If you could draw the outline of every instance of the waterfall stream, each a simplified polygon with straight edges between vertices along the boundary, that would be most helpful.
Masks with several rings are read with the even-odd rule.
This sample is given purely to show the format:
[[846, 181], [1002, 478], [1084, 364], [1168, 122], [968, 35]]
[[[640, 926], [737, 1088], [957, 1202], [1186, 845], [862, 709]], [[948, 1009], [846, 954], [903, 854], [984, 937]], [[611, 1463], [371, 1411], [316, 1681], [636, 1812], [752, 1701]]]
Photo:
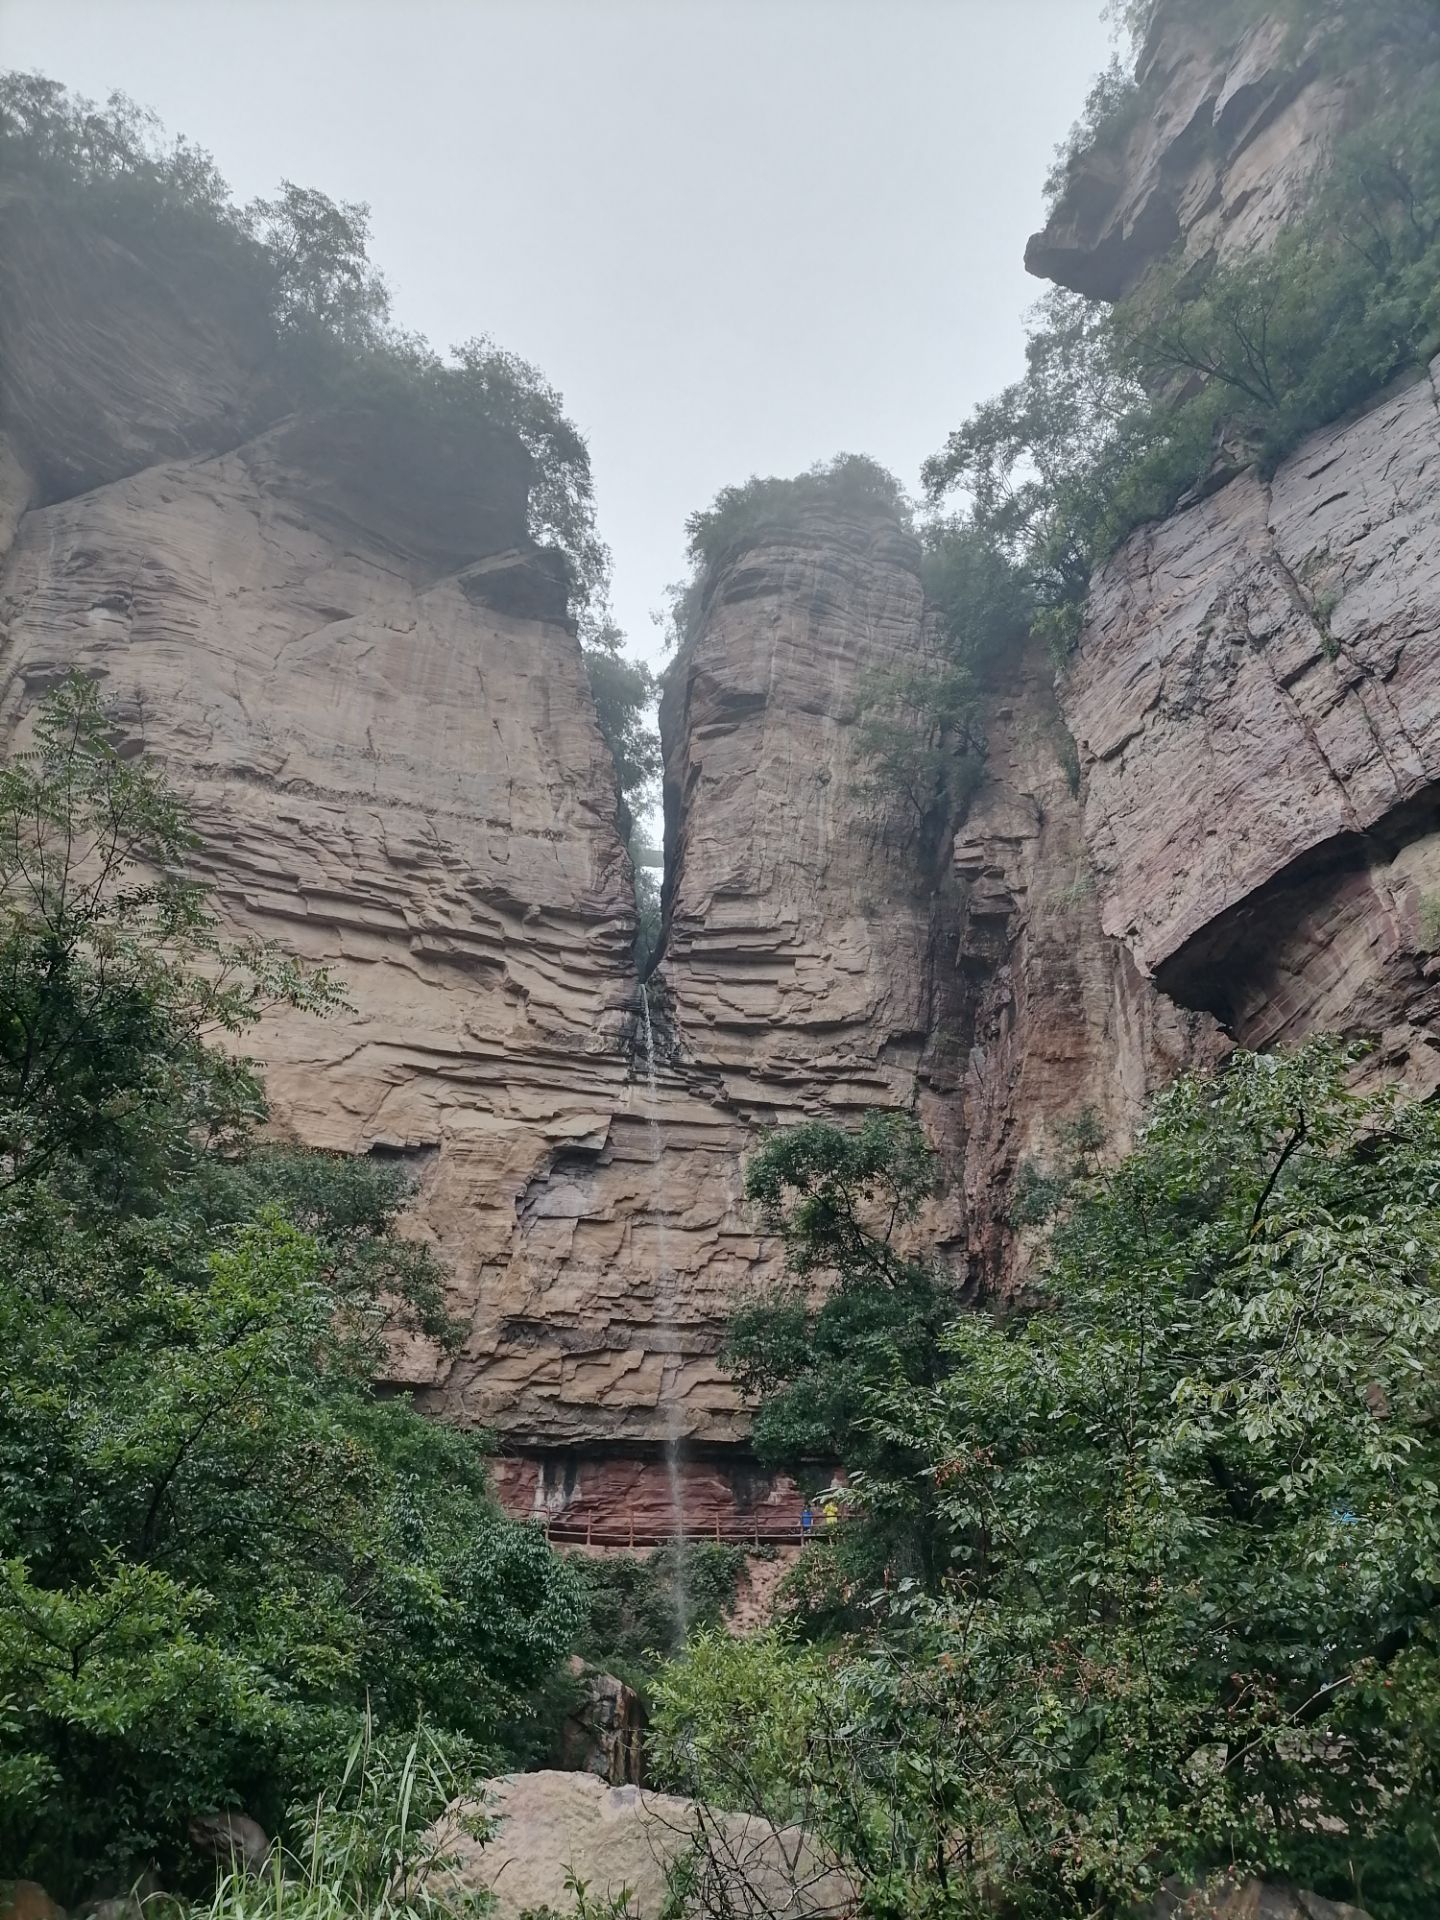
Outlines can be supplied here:
[[645, 1053], [653, 1204], [658, 1250], [655, 1303], [657, 1327], [663, 1338], [661, 1399], [665, 1426], [664, 1448], [669, 1489], [675, 1561], [674, 1601], [678, 1639], [683, 1644], [688, 1632], [688, 1597], [686, 1589], [685, 1526], [682, 1472], [683, 1428], [678, 1394], [679, 1344], [675, 1274], [669, 1254], [662, 1161], [663, 1148], [659, 1117], [654, 1037], [648, 994], [643, 986], [640, 991]]

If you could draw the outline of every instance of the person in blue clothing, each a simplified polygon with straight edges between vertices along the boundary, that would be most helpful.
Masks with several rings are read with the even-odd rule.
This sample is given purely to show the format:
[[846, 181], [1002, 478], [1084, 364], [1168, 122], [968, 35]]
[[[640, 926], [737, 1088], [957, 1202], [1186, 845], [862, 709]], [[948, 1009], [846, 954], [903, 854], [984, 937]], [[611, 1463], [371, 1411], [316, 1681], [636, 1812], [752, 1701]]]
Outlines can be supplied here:
[[807, 1499], [802, 1511], [801, 1520], [802, 1542], [808, 1544], [813, 1526], [813, 1513], [811, 1505]]

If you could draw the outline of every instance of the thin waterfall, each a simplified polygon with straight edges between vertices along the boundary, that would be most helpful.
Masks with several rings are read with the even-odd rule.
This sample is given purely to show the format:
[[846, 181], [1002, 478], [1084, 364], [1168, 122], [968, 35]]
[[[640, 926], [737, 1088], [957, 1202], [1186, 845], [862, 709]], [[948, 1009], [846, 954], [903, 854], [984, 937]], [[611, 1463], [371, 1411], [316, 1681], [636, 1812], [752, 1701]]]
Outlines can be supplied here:
[[657, 1233], [656, 1318], [666, 1338], [662, 1361], [662, 1397], [665, 1426], [665, 1455], [670, 1498], [675, 1563], [674, 1600], [678, 1637], [682, 1645], [688, 1634], [688, 1615], [682, 1465], [683, 1431], [678, 1394], [679, 1343], [675, 1275], [669, 1254], [663, 1185], [662, 1156], [654, 1040], [648, 993], [643, 985], [640, 989], [649, 1108], [648, 1118], [652, 1172], [653, 1207]]

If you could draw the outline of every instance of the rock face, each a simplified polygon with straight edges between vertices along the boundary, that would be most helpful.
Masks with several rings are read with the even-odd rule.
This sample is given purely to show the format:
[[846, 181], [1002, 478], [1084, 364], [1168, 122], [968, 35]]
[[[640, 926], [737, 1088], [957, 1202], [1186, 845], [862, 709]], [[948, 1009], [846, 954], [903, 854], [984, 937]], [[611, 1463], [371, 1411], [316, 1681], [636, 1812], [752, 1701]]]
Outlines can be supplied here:
[[1224, 1040], [1212, 1018], [1185, 1011], [1157, 992], [1126, 946], [1102, 920], [1099, 879], [1086, 835], [1075, 750], [1055, 700], [1052, 667], [1036, 647], [991, 698], [985, 776], [954, 844], [954, 877], [959, 906], [951, 1053], [969, 1271], [977, 1287], [1010, 1292], [1023, 1278], [1028, 1248], [1016, 1180], [1053, 1170], [1072, 1153], [1077, 1130], [1103, 1140], [1109, 1153], [1124, 1152], [1150, 1098], [1180, 1072], [1215, 1060]]
[[[1333, 1030], [1378, 1040], [1380, 1064], [1426, 1090], [1440, 1082], [1440, 962], [1440, 671], [1433, 665], [1440, 606], [1437, 365], [1354, 419], [1314, 436], [1267, 482], [1252, 473], [1131, 539], [1094, 580], [1084, 641], [1059, 690], [1083, 778], [1083, 830], [1105, 930], [1173, 1003], [1207, 1014], [1236, 1042], [1262, 1048]], [[1030, 243], [1031, 270], [1100, 298], [1128, 293], [1172, 247], [1195, 264], [1263, 248], [1297, 210], [1337, 141], [1380, 96], [1432, 81], [1440, 61], [1440, 28], [1424, 8], [1385, 16], [1372, 60], [1344, 65], [1324, 43], [1341, 17], [1319, 18], [1305, 36], [1280, 15], [1205, 13], [1161, 0], [1138, 70], [1140, 113], [1126, 132], [1078, 157], [1049, 227]]]
[[1432, 374], [1387, 399], [1360, 420], [1317, 436], [1267, 483], [1247, 475], [1202, 504], [1136, 536], [1097, 577], [1083, 643], [1063, 699], [1085, 765], [1085, 832], [1097, 874], [1104, 924], [1177, 1001], [1212, 1012], [1245, 1045], [1272, 1045], [1330, 1028], [1373, 1034], [1427, 1086], [1437, 1081], [1435, 952], [1440, 936], [1440, 541], [1440, 406]]
[[561, 1731], [560, 1760], [565, 1770], [590, 1774], [612, 1786], [643, 1784], [646, 1716], [639, 1694], [614, 1676], [591, 1667], [578, 1656], [572, 1656], [568, 1667], [580, 1690], [579, 1702], [566, 1718]]
[[[1328, 59], [1323, 48], [1334, 23], [1321, 20], [1305, 34], [1280, 7], [1270, 14], [1162, 0], [1141, 53], [1133, 112], [1115, 122], [1116, 130], [1075, 157], [1046, 228], [1031, 238], [1025, 259], [1028, 271], [1094, 298], [1116, 300], [1131, 292], [1155, 264], [1179, 244], [1188, 262], [1228, 259], [1268, 243], [1289, 220], [1340, 139], [1364, 118], [1373, 68]], [[1379, 29], [1397, 35], [1395, 58], [1403, 71], [1440, 62], [1440, 30], [1416, 8], [1414, 22]]]
[[839, 1916], [852, 1910], [853, 1889], [799, 1829], [777, 1829], [762, 1819], [708, 1810], [679, 1797], [643, 1793], [633, 1786], [613, 1788], [586, 1774], [542, 1772], [504, 1777], [490, 1785], [485, 1808], [499, 1820], [496, 1835], [483, 1846], [467, 1839], [455, 1843], [460, 1864], [456, 1877], [465, 1888], [494, 1894], [496, 1920], [517, 1920], [524, 1911], [548, 1906], [562, 1913], [574, 1907], [566, 1876], [587, 1882], [589, 1899], [602, 1906], [628, 1888], [636, 1920], [657, 1920], [667, 1904], [667, 1868], [690, 1858], [697, 1838], [703, 1833], [714, 1865], [700, 1868], [700, 1883], [683, 1909], [687, 1914], [724, 1913], [761, 1920], [767, 1915]]
[[0, 408], [6, 431], [36, 498], [49, 501], [73, 496], [162, 460], [209, 453], [235, 445], [278, 419], [286, 404], [266, 361], [272, 330], [231, 250], [208, 255], [195, 247], [169, 248], [154, 235], [128, 231], [120, 220], [81, 216], [76, 205], [16, 178], [0, 188], [0, 335], [7, 347], [0, 365]]
[[[661, 716], [666, 752], [668, 868], [665, 958], [652, 985], [653, 1087], [645, 1069], [642, 1027], [634, 1032], [635, 1077], [603, 1136], [569, 1150], [521, 1208], [507, 1297], [528, 1316], [537, 1357], [564, 1346], [566, 1367], [549, 1373], [543, 1426], [530, 1432], [527, 1459], [502, 1469], [513, 1502], [546, 1514], [566, 1535], [646, 1545], [674, 1530], [671, 1488], [657, 1449], [670, 1437], [685, 1442], [686, 1528], [701, 1537], [795, 1539], [799, 1502], [790, 1486], [757, 1474], [742, 1452], [746, 1416], [715, 1356], [736, 1300], [780, 1271], [779, 1249], [759, 1236], [741, 1197], [743, 1155], [762, 1127], [816, 1113], [843, 1121], [872, 1106], [919, 1107], [939, 1135], [946, 1121], [926, 1059], [937, 990], [935, 909], [914, 859], [865, 799], [854, 728], [859, 691], [869, 672], [920, 663], [931, 646], [915, 541], [891, 522], [815, 515], [798, 528], [762, 530], [717, 571], [699, 633], [670, 676]], [[474, 1390], [490, 1393], [495, 1361], [486, 1354]], [[467, 1360], [448, 1391], [467, 1392]]]
[[556, 566], [525, 535], [530, 459], [510, 435], [450, 440], [382, 401], [290, 414], [264, 347], [264, 317], [230, 298], [224, 274], [15, 188], [0, 203], [10, 247], [0, 284], [8, 353], [0, 386], [1, 730], [20, 739], [37, 696], [72, 668], [103, 681], [128, 751], [154, 754], [189, 798], [223, 919], [339, 973], [353, 1010], [329, 1021], [276, 1015], [257, 1034], [277, 1132], [312, 1146], [403, 1159], [418, 1179], [417, 1224], [450, 1267], [468, 1338], [452, 1362], [416, 1342], [395, 1354], [392, 1373], [444, 1417], [500, 1430], [506, 1498], [578, 1530], [608, 1523], [649, 1544], [676, 1524], [661, 1444], [684, 1437], [687, 1529], [771, 1540], [794, 1537], [797, 1500], [746, 1461], [744, 1414], [715, 1357], [723, 1326], [741, 1290], [779, 1268], [740, 1199], [741, 1155], [765, 1123], [918, 1101], [942, 1127], [921, 1063], [933, 1025], [933, 909], [912, 868], [859, 798], [852, 742], [856, 695], [867, 672], [917, 661], [929, 645], [915, 543], [889, 522], [823, 522], [753, 543], [720, 572], [704, 629], [667, 698], [669, 784], [676, 802], [669, 956], [651, 995], [660, 1039], [648, 1077], [630, 952], [635, 911], [614, 786]]
[[[876, 1106], [916, 1112], [947, 1174], [923, 1232], [972, 1292], [1023, 1288], [1029, 1247], [1021, 1197], [1027, 1173], [1053, 1170], [1082, 1126], [1121, 1149], [1156, 1088], [1235, 1041], [1268, 1046], [1327, 1028], [1372, 1034], [1419, 1086], [1440, 1084], [1440, 668], [1440, 528], [1436, 486], [1440, 369], [1308, 445], [1268, 483], [1249, 476], [1131, 540], [1096, 580], [1085, 639], [1060, 688], [1038, 654], [991, 691], [986, 774], [941, 870], [922, 858], [914, 829], [867, 793], [855, 722], [871, 674], [924, 667], [937, 646], [914, 539], [891, 520], [823, 512], [756, 530], [714, 569], [696, 636], [669, 676], [662, 712], [668, 846], [663, 957], [642, 1001], [630, 959], [635, 913], [614, 785], [556, 562], [526, 537], [530, 458], [509, 434], [450, 437], [382, 402], [296, 411], [222, 263], [170, 258], [8, 183], [0, 193], [0, 625], [0, 734], [20, 740], [36, 696], [75, 666], [105, 683], [128, 749], [156, 754], [191, 800], [224, 918], [340, 973], [354, 1010], [329, 1022], [273, 1017], [258, 1034], [278, 1132], [313, 1146], [402, 1158], [418, 1180], [416, 1223], [449, 1265], [468, 1337], [453, 1361], [412, 1342], [392, 1368], [441, 1417], [498, 1430], [502, 1497], [578, 1545], [648, 1548], [675, 1531], [674, 1447], [687, 1534], [793, 1544], [800, 1500], [747, 1456], [747, 1420], [717, 1353], [736, 1300], [782, 1270], [742, 1201], [743, 1156], [764, 1128], [815, 1115], [845, 1122]], [[1030, 265], [1085, 291], [1125, 292], [1177, 241], [1198, 261], [1265, 242], [1356, 111], [1350, 82], [1266, 20], [1229, 34], [1191, 7], [1160, 6], [1140, 78], [1147, 110], [1111, 152], [1083, 156]]]
[[[282, 428], [225, 456], [160, 466], [25, 516], [0, 588], [9, 635], [0, 684], [0, 720], [13, 729], [25, 704], [72, 667], [102, 679], [132, 746], [159, 758], [189, 798], [225, 919], [339, 971], [355, 1011], [324, 1023], [300, 1015], [268, 1019], [258, 1038], [278, 1130], [311, 1146], [405, 1157], [420, 1176], [424, 1225], [455, 1272], [455, 1308], [475, 1321], [471, 1352], [504, 1349], [506, 1311], [492, 1280], [507, 1267], [519, 1197], [558, 1152], [603, 1130], [625, 1073], [616, 1048], [630, 989], [631, 896], [616, 826], [613, 773], [594, 718], [577, 645], [553, 596], [550, 617], [502, 613], [492, 604], [495, 582], [541, 563], [514, 546], [455, 569], [402, 545], [338, 460], [334, 483], [308, 428], [300, 465], [293, 431]], [[493, 509], [510, 540], [523, 541], [523, 486]], [[419, 1350], [399, 1356], [399, 1376], [429, 1384], [435, 1362]], [[501, 1386], [519, 1395], [528, 1361]]]

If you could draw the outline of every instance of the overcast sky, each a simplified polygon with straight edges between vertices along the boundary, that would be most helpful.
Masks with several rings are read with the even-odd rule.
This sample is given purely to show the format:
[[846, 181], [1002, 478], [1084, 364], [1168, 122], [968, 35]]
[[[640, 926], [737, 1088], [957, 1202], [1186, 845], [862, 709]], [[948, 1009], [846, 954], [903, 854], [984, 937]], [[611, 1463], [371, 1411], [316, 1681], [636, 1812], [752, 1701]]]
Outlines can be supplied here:
[[1109, 51], [1099, 0], [0, 0], [0, 64], [38, 69], [93, 97], [119, 87], [212, 151], [240, 199], [272, 191], [282, 176], [373, 207], [373, 255], [394, 289], [397, 318], [443, 347], [482, 331], [540, 365], [591, 442], [603, 534], [615, 552], [615, 610], [638, 651], [656, 656], [650, 613], [683, 570], [684, 516], [750, 472], [791, 474], [840, 450], [869, 452], [914, 486], [920, 464], [970, 408], [1020, 370], [1023, 313], [1040, 291], [1020, 267], [1048, 163]]

